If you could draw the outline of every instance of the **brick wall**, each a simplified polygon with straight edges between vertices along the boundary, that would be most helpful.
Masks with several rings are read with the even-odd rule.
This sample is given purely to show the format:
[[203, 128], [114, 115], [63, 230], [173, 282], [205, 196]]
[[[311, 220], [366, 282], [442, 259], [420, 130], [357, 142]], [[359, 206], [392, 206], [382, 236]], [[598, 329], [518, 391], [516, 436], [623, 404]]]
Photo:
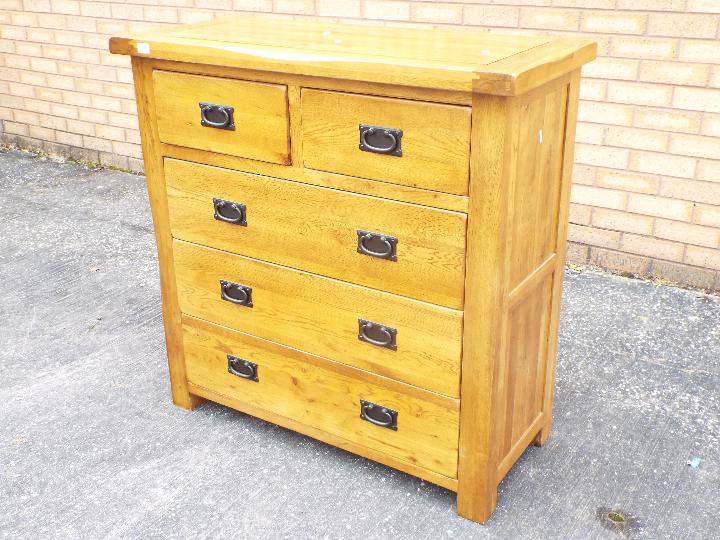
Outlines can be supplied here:
[[0, 0], [0, 135], [2, 141], [129, 169], [142, 168], [129, 59], [107, 54], [107, 40], [111, 34], [166, 24], [199, 21], [232, 11], [271, 11], [288, 16], [358, 17], [415, 23], [462, 24], [506, 32], [563, 34], [591, 36], [599, 41], [599, 59], [584, 69], [572, 200], [569, 260], [718, 290], [720, 285], [720, 0], [445, 0], [432, 2], [393, 0], [141, 0], [89, 1], [67, 0]]

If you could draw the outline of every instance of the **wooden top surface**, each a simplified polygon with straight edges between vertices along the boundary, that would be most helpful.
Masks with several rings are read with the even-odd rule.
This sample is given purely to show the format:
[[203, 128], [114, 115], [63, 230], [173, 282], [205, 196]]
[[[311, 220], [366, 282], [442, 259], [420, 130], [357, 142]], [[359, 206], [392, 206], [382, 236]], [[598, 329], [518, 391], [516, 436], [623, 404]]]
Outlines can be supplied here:
[[110, 49], [113, 53], [177, 61], [182, 61], [306, 75], [449, 90], [470, 91], [506, 95], [516, 95], [574, 69], [595, 58], [596, 44], [591, 41], [549, 37], [492, 34], [481, 29], [392, 26], [369, 21], [339, 22], [322, 19], [302, 20], [245, 14], [197, 24], [177, 26], [110, 39]]

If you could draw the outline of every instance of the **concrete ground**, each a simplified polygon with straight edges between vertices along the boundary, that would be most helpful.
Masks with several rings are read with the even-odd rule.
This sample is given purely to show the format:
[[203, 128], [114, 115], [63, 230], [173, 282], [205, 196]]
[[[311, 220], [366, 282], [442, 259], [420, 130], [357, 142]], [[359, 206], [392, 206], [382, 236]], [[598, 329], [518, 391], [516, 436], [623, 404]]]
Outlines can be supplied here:
[[[709, 539], [720, 535], [720, 303], [716, 297], [587, 271], [568, 272], [564, 297], [553, 434], [545, 448], [529, 448], [501, 485], [497, 510], [485, 527], [455, 516], [455, 494], [388, 468], [210, 402], [191, 413], [172, 406], [169, 396], [153, 235], [143, 177], [110, 171], [91, 171], [72, 163], [61, 164], [13, 151], [0, 151], [0, 537], [16, 539], [84, 538], [286, 538], [299, 539], [592, 538]], [[608, 529], [602, 519], [609, 508], [622, 511], [628, 519], [625, 532]], [[686, 464], [697, 456], [699, 468]]]

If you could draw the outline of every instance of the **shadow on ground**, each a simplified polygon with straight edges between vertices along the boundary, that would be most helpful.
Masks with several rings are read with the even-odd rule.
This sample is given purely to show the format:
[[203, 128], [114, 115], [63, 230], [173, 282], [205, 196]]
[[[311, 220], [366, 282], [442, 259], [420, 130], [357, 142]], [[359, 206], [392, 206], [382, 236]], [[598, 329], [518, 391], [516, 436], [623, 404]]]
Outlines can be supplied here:
[[[563, 303], [554, 429], [545, 448], [529, 448], [501, 485], [497, 512], [485, 527], [455, 516], [454, 494], [401, 473], [209, 402], [192, 413], [171, 406], [167, 381], [154, 244], [143, 177], [39, 159], [24, 153], [0, 150], [0, 506], [0, 536], [7, 538], [339, 538], [343, 539], [538, 538], [712, 538], [720, 528], [720, 324], [719, 300], [684, 290], [590, 272], [568, 273]], [[603, 522], [603, 516], [615, 508], [629, 519], [624, 531]], [[698, 469], [686, 465], [693, 456], [701, 459]]]

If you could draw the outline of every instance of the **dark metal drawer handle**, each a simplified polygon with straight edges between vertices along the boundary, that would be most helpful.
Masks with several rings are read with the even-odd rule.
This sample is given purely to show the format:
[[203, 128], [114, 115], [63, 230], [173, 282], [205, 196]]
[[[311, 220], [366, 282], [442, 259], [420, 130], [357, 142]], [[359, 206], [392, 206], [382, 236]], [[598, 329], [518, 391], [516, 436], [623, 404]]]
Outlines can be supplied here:
[[231, 106], [200, 102], [199, 104], [201, 116], [201, 125], [203, 126], [228, 130], [235, 130], [234, 119], [234, 108]]
[[224, 300], [240, 305], [251, 307], [253, 306], [252, 299], [252, 288], [236, 283], [224, 280], [220, 280], [221, 298]]
[[398, 412], [383, 406], [364, 400], [360, 400], [360, 417], [364, 420], [378, 426], [383, 427], [397, 431], [397, 420]]
[[214, 216], [216, 220], [238, 225], [247, 226], [246, 215], [246, 206], [243, 204], [216, 198], [213, 199], [214, 209]]
[[362, 319], [358, 319], [358, 324], [359, 328], [358, 339], [376, 346], [386, 348], [393, 350], [397, 350], [396, 340], [397, 330], [393, 328]]
[[403, 132], [401, 129], [387, 128], [379, 126], [360, 124], [359, 126], [360, 138], [359, 149], [368, 152], [397, 156], [402, 156], [402, 140]]
[[227, 356], [228, 364], [228, 372], [231, 374], [241, 378], [257, 382], [259, 381], [258, 374], [258, 368], [257, 364], [228, 354]]
[[357, 251], [362, 254], [374, 257], [393, 261], [397, 261], [397, 256], [396, 254], [398, 239], [394, 237], [378, 233], [362, 230], [357, 230]]

